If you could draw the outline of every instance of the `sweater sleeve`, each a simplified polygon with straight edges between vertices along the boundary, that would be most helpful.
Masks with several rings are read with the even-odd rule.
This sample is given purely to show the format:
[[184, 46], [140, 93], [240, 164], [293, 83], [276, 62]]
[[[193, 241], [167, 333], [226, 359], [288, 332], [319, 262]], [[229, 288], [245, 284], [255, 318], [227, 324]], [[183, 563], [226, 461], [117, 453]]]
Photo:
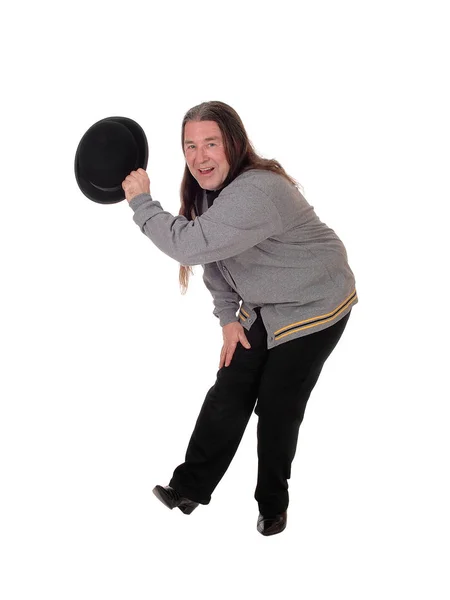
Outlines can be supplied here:
[[203, 278], [205, 285], [212, 295], [214, 307], [213, 314], [219, 318], [219, 322], [221, 327], [237, 320], [237, 312], [240, 306], [240, 296], [228, 284], [222, 275], [216, 263], [203, 264], [204, 273]]
[[150, 194], [139, 194], [128, 203], [134, 212], [133, 219], [145, 235], [163, 252], [185, 266], [210, 263], [237, 255], [273, 235], [281, 233], [283, 227], [280, 215], [271, 198], [264, 192], [247, 181], [233, 182], [223, 190], [209, 209], [191, 222], [182, 215], [174, 216], [163, 209], [158, 201], [154, 201]]

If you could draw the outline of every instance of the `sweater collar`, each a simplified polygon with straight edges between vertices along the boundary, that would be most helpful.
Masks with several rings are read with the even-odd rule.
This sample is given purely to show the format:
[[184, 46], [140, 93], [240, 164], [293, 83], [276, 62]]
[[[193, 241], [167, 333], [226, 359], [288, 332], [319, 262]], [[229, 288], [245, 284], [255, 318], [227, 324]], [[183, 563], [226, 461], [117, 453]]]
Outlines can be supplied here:
[[220, 194], [221, 190], [205, 190], [206, 194], [207, 201], [208, 207], [209, 208], [211, 207], [214, 201], [217, 197]]

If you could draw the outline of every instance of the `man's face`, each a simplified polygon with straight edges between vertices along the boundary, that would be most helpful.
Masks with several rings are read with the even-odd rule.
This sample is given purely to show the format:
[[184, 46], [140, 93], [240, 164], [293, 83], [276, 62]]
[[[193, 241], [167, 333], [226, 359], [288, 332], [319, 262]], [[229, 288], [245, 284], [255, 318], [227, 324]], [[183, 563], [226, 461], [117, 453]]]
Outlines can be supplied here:
[[[222, 135], [219, 127], [215, 121], [189, 121], [185, 124], [184, 137], [184, 149], [186, 162], [191, 173], [203, 189], [210, 190], [217, 190], [225, 180], [229, 171], [229, 164], [226, 158]], [[201, 171], [208, 168], [212, 168], [212, 171]]]

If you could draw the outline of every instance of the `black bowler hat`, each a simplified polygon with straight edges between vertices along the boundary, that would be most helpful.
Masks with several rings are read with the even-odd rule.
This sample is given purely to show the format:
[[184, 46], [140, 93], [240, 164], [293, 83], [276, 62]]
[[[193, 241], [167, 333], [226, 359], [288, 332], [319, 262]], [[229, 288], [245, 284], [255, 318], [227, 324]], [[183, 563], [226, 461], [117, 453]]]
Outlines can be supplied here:
[[115, 203], [125, 199], [125, 193], [122, 187], [122, 182], [131, 172], [141, 168], [145, 170], [147, 166], [148, 156], [148, 146], [145, 133], [138, 123], [126, 117], [111, 117], [100, 120], [90, 127], [82, 138], [78, 146], [75, 157], [75, 175], [79, 188], [86, 197], [95, 202], [107, 204]]

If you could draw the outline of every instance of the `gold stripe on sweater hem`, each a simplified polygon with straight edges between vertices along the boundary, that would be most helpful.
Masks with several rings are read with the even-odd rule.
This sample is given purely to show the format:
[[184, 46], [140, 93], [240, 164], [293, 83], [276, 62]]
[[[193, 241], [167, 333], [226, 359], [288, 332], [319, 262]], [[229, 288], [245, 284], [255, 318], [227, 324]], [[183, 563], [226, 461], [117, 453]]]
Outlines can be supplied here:
[[[318, 316], [301, 321], [295, 322], [289, 325], [283, 327], [274, 332], [275, 341], [297, 332], [311, 328], [317, 327], [334, 320], [338, 317], [354, 303], [357, 299], [356, 289], [354, 290], [351, 295], [332, 311], [326, 314]], [[239, 314], [239, 317], [244, 321], [246, 321], [250, 314], [241, 308], [240, 313], [244, 313], [245, 317]], [[285, 331], [295, 326], [296, 328], [290, 331]], [[284, 331], [287, 333], [280, 333]]]

